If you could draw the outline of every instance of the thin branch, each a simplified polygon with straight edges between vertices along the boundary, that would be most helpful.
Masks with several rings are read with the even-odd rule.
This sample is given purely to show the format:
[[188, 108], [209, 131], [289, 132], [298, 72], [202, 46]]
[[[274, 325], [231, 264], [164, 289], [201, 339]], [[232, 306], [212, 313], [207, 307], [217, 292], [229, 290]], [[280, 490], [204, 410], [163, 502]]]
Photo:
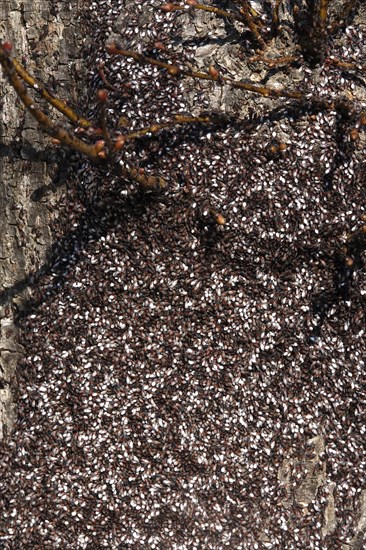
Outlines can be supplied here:
[[[164, 129], [172, 128], [178, 125], [185, 125], [195, 123], [202, 123], [206, 124], [211, 122], [210, 117], [191, 117], [183, 115], [176, 115], [174, 121], [159, 124], [155, 124], [125, 135], [121, 135], [116, 138], [115, 145], [115, 150], [121, 149], [127, 141], [134, 140], [149, 134], [154, 134]], [[166, 180], [164, 178], [145, 174], [143, 170], [139, 170], [134, 168], [123, 168], [121, 171], [122, 175], [137, 182], [147, 190], [153, 190], [157, 191], [166, 188], [167, 184]]]
[[265, 64], [270, 68], [273, 68], [279, 65], [291, 65], [291, 64], [299, 61], [299, 57], [293, 56], [286, 56], [275, 58], [267, 58], [258, 54], [250, 59], [250, 61], [255, 62], [261, 62]]
[[158, 124], [154, 124], [131, 133], [120, 136], [125, 141], [130, 141], [148, 134], [154, 134], [164, 129], [173, 128], [179, 125], [185, 125], [195, 123], [207, 124], [211, 122], [211, 119], [208, 117], [191, 117], [180, 115], [176, 115], [174, 120], [164, 123]]
[[232, 87], [259, 94], [265, 97], [276, 97], [274, 98], [284, 97], [292, 99], [305, 99], [304, 93], [297, 91], [288, 91], [282, 88], [279, 89], [266, 86], [262, 86], [255, 84], [236, 81], [230, 78], [222, 76], [218, 72], [210, 71], [206, 73], [182, 69], [177, 65], [160, 61], [143, 55], [137, 52], [121, 49], [114, 42], [106, 45], [107, 52], [113, 55], [120, 55], [125, 57], [134, 59], [138, 63], [153, 65], [166, 70], [171, 76], [183, 76], [215, 82], [219, 84], [225, 83]]
[[102, 81], [105, 87], [113, 91], [117, 91], [117, 89], [115, 86], [111, 85], [109, 81], [107, 80], [104, 69], [104, 62], [100, 62], [98, 68], [98, 74]]
[[41, 110], [37, 108], [32, 98], [27, 94], [25, 86], [18, 76], [15, 69], [13, 61], [10, 56], [9, 46], [0, 45], [0, 62], [4, 73], [20, 99], [26, 108], [39, 124], [44, 131], [64, 145], [85, 155], [95, 161], [99, 161], [98, 151], [95, 145], [90, 145], [85, 143], [71, 134], [67, 131], [54, 124], [52, 120], [45, 114]]
[[216, 7], [209, 6], [199, 3], [195, 0], [187, 0], [186, 5], [181, 5], [170, 3], [162, 4], [161, 9], [166, 12], [187, 10], [185, 9], [189, 8], [216, 14], [215, 15], [231, 20], [236, 20], [247, 25], [257, 43], [258, 43], [263, 50], [267, 46], [260, 33], [260, 25], [256, 22], [257, 14], [246, 0], [238, 0], [237, 3], [239, 3], [241, 7], [239, 11], [239, 14], [226, 11]]
[[[104, 142], [98, 141], [95, 145], [90, 145], [75, 137], [67, 131], [54, 124], [52, 120], [36, 106], [33, 100], [27, 93], [26, 88], [16, 71], [13, 60], [10, 56], [11, 48], [11, 44], [7, 42], [0, 46], [0, 63], [2, 67], [4, 75], [8, 78], [9, 82], [26, 108], [39, 124], [42, 130], [55, 139], [59, 143], [83, 154], [95, 162], [99, 162], [106, 155], [100, 155], [104, 152]], [[163, 178], [144, 174], [144, 170], [139, 170], [135, 168], [121, 168], [118, 164], [118, 170], [119, 174], [129, 179], [138, 183], [147, 190], [158, 190], [166, 187], [166, 183]], [[42, 95], [47, 101], [48, 97]]]
[[[108, 154], [112, 154], [112, 142], [110, 134], [108, 129], [107, 122], [107, 111], [106, 106], [108, 98], [108, 91], [105, 89], [100, 89], [97, 93], [97, 99], [100, 105], [100, 122], [103, 138], [107, 147]], [[104, 154], [99, 156], [108, 156], [104, 150]]]
[[248, 26], [255, 39], [260, 46], [263, 51], [267, 47], [266, 43], [262, 37], [260, 31], [260, 29], [252, 13], [250, 4], [246, 0], [242, 0], [242, 6], [240, 10], [244, 20]]
[[25, 69], [14, 57], [12, 60], [13, 66], [18, 75], [43, 98], [76, 125], [86, 128], [92, 127], [92, 123], [88, 120], [80, 116], [70, 107], [63, 101], [55, 97], [49, 92], [32, 76]]
[[325, 30], [327, 25], [328, 15], [328, 0], [319, 0], [319, 14], [318, 18], [319, 22], [319, 27], [323, 33]]
[[280, 5], [281, 5], [283, 0], [276, 0], [275, 5], [273, 9], [272, 15], [272, 19], [274, 30], [277, 31], [279, 27], [279, 11]]
[[261, 26], [264, 24], [263, 23], [260, 18], [260, 13], [255, 10], [248, 0], [232, 0], [236, 3], [242, 5], [240, 6], [247, 5], [251, 15], [251, 16], [257, 20], [259, 26]]
[[158, 176], [148, 175], [145, 174], [143, 169], [129, 168], [121, 168], [121, 175], [133, 180], [140, 184], [141, 186], [147, 190], [152, 190], [157, 191], [162, 190], [166, 188], [167, 184], [166, 180], [163, 178]]
[[318, 63], [324, 59], [327, 41], [328, 6], [328, 0], [316, 0], [316, 4], [314, 8], [314, 13], [309, 15], [312, 21], [309, 37], [309, 42], [306, 48], [312, 59]]
[[366, 65], [364, 65], [356, 63], [348, 62], [333, 58], [328, 58], [326, 61], [328, 65], [332, 65], [343, 69], [352, 70], [363, 72], [366, 72]]

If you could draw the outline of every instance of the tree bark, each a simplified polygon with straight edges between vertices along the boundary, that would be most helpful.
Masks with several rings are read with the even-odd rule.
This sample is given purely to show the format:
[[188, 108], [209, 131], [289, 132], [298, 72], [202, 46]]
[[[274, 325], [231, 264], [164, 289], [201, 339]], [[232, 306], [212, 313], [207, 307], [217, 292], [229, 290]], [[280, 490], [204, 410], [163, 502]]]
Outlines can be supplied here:
[[[14, 307], [20, 307], [27, 294], [27, 278], [29, 273], [39, 269], [45, 258], [47, 249], [51, 242], [50, 222], [57, 212], [58, 192], [42, 193], [42, 199], [35, 198], [35, 191], [40, 189], [47, 190], [52, 184], [58, 171], [57, 155], [50, 149], [49, 140], [37, 127], [36, 123], [20, 104], [14, 91], [5, 79], [0, 78], [0, 230], [1, 234], [0, 243], [0, 439], [10, 432], [15, 418], [14, 406], [9, 383], [15, 372], [15, 368], [23, 349], [14, 321]], [[26, 65], [30, 72], [49, 85], [62, 97], [76, 98], [75, 72], [79, 72], [80, 35], [77, 31], [75, 16], [78, 12], [80, 0], [64, 0], [56, 3], [51, 0], [3, 0], [0, 5], [0, 41], [10, 40], [13, 44], [14, 55]]]

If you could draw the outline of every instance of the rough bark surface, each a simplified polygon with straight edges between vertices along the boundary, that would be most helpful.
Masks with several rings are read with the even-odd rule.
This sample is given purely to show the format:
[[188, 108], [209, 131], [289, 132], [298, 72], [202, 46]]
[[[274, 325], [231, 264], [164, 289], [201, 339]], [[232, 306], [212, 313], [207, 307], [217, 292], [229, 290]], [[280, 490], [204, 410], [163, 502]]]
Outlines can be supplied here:
[[[41, 267], [46, 255], [47, 247], [51, 244], [50, 221], [55, 215], [58, 195], [53, 184], [55, 178], [60, 180], [62, 171], [60, 157], [50, 149], [49, 140], [40, 131], [31, 116], [23, 109], [14, 92], [5, 79], [0, 78], [0, 293], [0, 321], [1, 325], [0, 340], [0, 439], [11, 431], [14, 420], [14, 405], [9, 383], [14, 375], [17, 362], [24, 350], [13, 320], [15, 307], [20, 307], [27, 292], [28, 275]], [[37, 0], [20, 1], [16, 0], [3, 0], [0, 5], [0, 40], [11, 40], [14, 45], [14, 54], [25, 63], [30, 72], [53, 84], [58, 94], [70, 98], [76, 98], [76, 80], [73, 76], [78, 68], [79, 37], [73, 22], [74, 15], [78, 8], [78, 2]], [[42, 189], [41, 198], [37, 198], [35, 191]], [[49, 186], [52, 192], [46, 192]]]

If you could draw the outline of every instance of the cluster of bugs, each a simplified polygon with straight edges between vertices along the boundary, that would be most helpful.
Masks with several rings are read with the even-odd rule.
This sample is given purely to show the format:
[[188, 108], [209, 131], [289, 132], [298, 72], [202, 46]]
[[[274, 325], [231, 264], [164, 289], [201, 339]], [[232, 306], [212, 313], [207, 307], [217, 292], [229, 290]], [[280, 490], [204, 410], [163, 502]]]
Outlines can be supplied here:
[[[212, 113], [206, 112], [199, 116], [177, 114], [172, 121], [153, 124], [131, 132], [121, 130], [113, 131], [109, 128], [107, 114], [109, 88], [112, 88], [103, 73], [102, 84], [106, 85], [98, 90], [96, 99], [99, 106], [100, 119], [95, 123], [80, 115], [64, 101], [58, 98], [32, 76], [12, 54], [12, 44], [6, 40], [0, 47], [0, 62], [4, 73], [21, 101], [38, 123], [41, 129], [50, 136], [53, 144], [70, 148], [122, 178], [135, 182], [144, 189], [157, 191], [167, 189], [167, 180], [158, 174], [147, 174], [143, 168], [135, 165], [126, 166], [121, 160], [126, 144], [176, 127], [188, 125], [215, 125], [218, 117]], [[355, 0], [346, 0], [336, 14], [331, 13], [331, 4], [327, 0], [295, 1], [291, 5], [297, 43], [290, 53], [273, 56], [270, 49], [275, 39], [281, 42], [285, 27], [282, 23], [280, 15], [282, 0], [262, 3], [262, 14], [247, 0], [235, 0], [225, 7], [200, 3], [196, 0], [188, 0], [182, 3], [164, 3], [159, 7], [163, 13], [184, 13], [205, 12], [221, 18], [232, 25], [241, 24], [249, 38], [251, 53], [250, 61], [273, 70], [285, 71], [292, 67], [301, 65], [308, 66], [311, 70], [321, 65], [331, 65], [356, 76], [364, 74], [366, 66], [327, 56], [329, 43], [353, 15], [359, 3]], [[154, 44], [155, 57], [134, 51], [126, 50], [115, 42], [106, 43], [106, 51], [110, 56], [130, 58], [140, 65], [149, 65], [167, 73], [172, 78], [211, 82], [215, 85], [239, 90], [243, 93], [266, 98], [293, 100], [300, 110], [306, 108], [317, 112], [334, 110], [346, 121], [350, 143], [359, 143], [361, 133], [366, 124], [366, 113], [360, 109], [355, 99], [346, 95], [335, 97], [308, 95], [299, 85], [292, 89], [285, 86], [275, 87], [246, 80], [238, 80], [225, 74], [212, 63], [206, 71], [189, 68], [179, 63], [159, 59], [159, 53], [164, 54], [166, 49], [162, 43]], [[349, 236], [337, 255], [336, 296], [346, 293], [354, 271], [360, 267], [366, 238], [366, 227], [364, 226]], [[74, 129], [68, 129], [52, 120], [39, 104], [28, 94], [27, 87], [33, 89], [36, 94], [68, 119]], [[270, 147], [269, 155], [274, 157], [286, 150], [286, 143], [276, 143]], [[208, 209], [217, 225], [225, 225], [225, 217], [213, 207]]]
[[[20, 99], [56, 147], [70, 148], [77, 153], [64, 206], [54, 224], [54, 244], [46, 264], [29, 282], [32, 291], [29, 305], [19, 317], [26, 352], [16, 371], [18, 418], [13, 435], [0, 450], [0, 539], [5, 548], [256, 548], [337, 549], [363, 536], [358, 514], [364, 503], [365, 441], [362, 421], [365, 311], [364, 256], [366, 239], [362, 165], [365, 136], [364, 68], [361, 42], [366, 30], [358, 23], [360, 0], [290, 0], [206, 0], [158, 4], [160, 0], [92, 0], [82, 3], [90, 40], [85, 42], [84, 59], [88, 72], [83, 115], [29, 73], [14, 56], [11, 42], [0, 46], [2, 70]], [[195, 40], [197, 21], [217, 25], [221, 33], [213, 56], [203, 60], [198, 49], [207, 30]], [[222, 111], [209, 102], [218, 91], [224, 97]], [[234, 43], [233, 60], [216, 53]], [[59, 111], [69, 125], [47, 114], [49, 106]], [[323, 531], [321, 523], [332, 513], [336, 517]], [[242, 69], [252, 71], [252, 78], [240, 78]], [[225, 102], [232, 91], [233, 103]]]
[[[59, 144], [77, 151], [97, 163], [118, 164], [117, 155], [128, 141], [136, 140], [143, 136], [155, 134], [172, 127], [190, 124], [209, 124], [215, 120], [208, 115], [199, 117], [177, 115], [171, 122], [151, 125], [134, 132], [111, 134], [106, 115], [108, 92], [107, 88], [99, 90], [97, 94], [101, 115], [98, 125], [79, 115], [64, 101], [56, 97], [42, 84], [36, 80], [12, 54], [12, 44], [7, 41], [0, 45], [0, 62], [4, 73], [21, 101], [38, 123], [41, 129], [51, 136], [53, 145]], [[312, 67], [320, 63], [327, 63], [348, 71], [365, 72], [365, 66], [332, 58], [326, 59], [328, 41], [345, 23], [356, 6], [358, 0], [348, 0], [335, 20], [329, 21], [329, 12], [328, 0], [314, 0], [307, 2], [305, 7], [299, 2], [294, 2], [293, 13], [298, 39], [297, 50], [289, 55], [267, 57], [266, 52], [274, 38], [282, 34], [279, 12], [283, 0], [276, 0], [275, 5], [264, 3], [266, 8], [270, 9], [269, 20], [264, 21], [248, 0], [236, 0], [231, 11], [199, 3], [195, 0], [188, 0], [182, 4], [166, 3], [161, 5], [161, 10], [166, 13], [193, 10], [208, 12], [226, 20], [243, 24], [250, 34], [256, 53], [251, 60], [265, 65], [270, 69], [289, 66], [303, 62]], [[325, 97], [310, 97], [300, 89], [288, 89], [235, 80], [221, 73], [214, 65], [210, 65], [207, 72], [191, 70], [174, 63], [161, 61], [134, 51], [125, 50], [114, 42], [106, 45], [106, 51], [112, 56], [122, 56], [133, 59], [137, 63], [155, 66], [176, 78], [187, 78], [214, 82], [220, 86], [227, 86], [264, 97], [296, 100], [300, 106], [305, 105], [319, 109], [337, 109], [359, 126], [366, 126], [366, 113], [358, 113], [353, 101], [344, 97], [335, 100]], [[74, 127], [74, 132], [56, 124], [28, 94], [26, 86], [31, 88], [50, 105], [63, 114]], [[162, 177], [147, 176], [135, 166], [128, 170], [119, 170], [119, 175], [135, 180], [147, 189], [165, 189], [166, 183]], [[351, 139], [355, 141], [359, 139], [358, 127], [350, 128]], [[156, 43], [156, 49], [164, 50], [164, 45]]]

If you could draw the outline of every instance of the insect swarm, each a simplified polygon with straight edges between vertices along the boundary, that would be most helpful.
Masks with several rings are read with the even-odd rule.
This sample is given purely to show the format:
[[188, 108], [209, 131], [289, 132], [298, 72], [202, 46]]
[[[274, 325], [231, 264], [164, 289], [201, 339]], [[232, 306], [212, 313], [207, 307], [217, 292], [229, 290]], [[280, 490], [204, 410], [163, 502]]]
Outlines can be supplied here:
[[[296, 65], [284, 68], [270, 47], [263, 53], [249, 26], [191, 6], [183, 10], [161, 11], [159, 2], [104, 2], [92, 3], [86, 18], [93, 42], [86, 46], [85, 62], [90, 73], [85, 91], [88, 119], [100, 121], [101, 103], [95, 100], [98, 89], [108, 89], [107, 126], [113, 141], [117, 130], [122, 135], [174, 120], [173, 116], [209, 116], [212, 122], [170, 128], [126, 142], [116, 153], [123, 167], [141, 169], [168, 182], [161, 193], [129, 195], [134, 182], [109, 169], [111, 160], [83, 161], [76, 176], [85, 189], [100, 182], [104, 209], [91, 211], [89, 224], [70, 236], [67, 219], [59, 238], [60, 260], [66, 271], [39, 279], [41, 301], [24, 323], [28, 354], [19, 369], [19, 424], [1, 459], [1, 481], [7, 501], [0, 515], [1, 534], [10, 548], [39, 544], [47, 547], [256, 548], [304, 548], [333, 548], [356, 538], [365, 471], [362, 421], [365, 306], [365, 275], [363, 266], [364, 180], [363, 75], [359, 68], [341, 68], [337, 62], [363, 66], [364, 27], [352, 13], [317, 61], [307, 51]], [[288, 501], [284, 507], [279, 472], [288, 459], [305, 469], [294, 472], [299, 482], [306, 477], [304, 459], [309, 440], [324, 438], [325, 487], [334, 482], [336, 526], [321, 530], [330, 499], [319, 491], [305, 511], [296, 500], [296, 492], [287, 487]], [[169, 74], [164, 68], [106, 51], [106, 43], [187, 70], [244, 81], [250, 68], [255, 86], [306, 94], [305, 100], [267, 96], [211, 80]], [[308, 346], [314, 318], [311, 308], [314, 295], [333, 292], [336, 250], [342, 267], [356, 259], [347, 298], [332, 304], [315, 345]], [[253, 20], [265, 44], [271, 37], [271, 10]], [[204, 60], [205, 36], [214, 28], [225, 40], [216, 39], [218, 52]], [[232, 12], [245, 4], [210, 2], [210, 6]], [[278, 11], [278, 32], [286, 32], [281, 4], [271, 3]], [[107, 138], [100, 135], [82, 138], [89, 146]], [[301, 28], [306, 4], [300, 2], [297, 26]], [[77, 196], [70, 196], [70, 212], [81, 205]], [[291, 44], [282, 57], [296, 56]], [[357, 128], [360, 138], [350, 139], [351, 128]], [[223, 226], [214, 221], [219, 214], [227, 220]], [[233, 57], [219, 55], [233, 46]], [[264, 66], [268, 77], [252, 68]], [[289, 18], [290, 35], [296, 26]], [[79, 249], [77, 262], [69, 259]]]

